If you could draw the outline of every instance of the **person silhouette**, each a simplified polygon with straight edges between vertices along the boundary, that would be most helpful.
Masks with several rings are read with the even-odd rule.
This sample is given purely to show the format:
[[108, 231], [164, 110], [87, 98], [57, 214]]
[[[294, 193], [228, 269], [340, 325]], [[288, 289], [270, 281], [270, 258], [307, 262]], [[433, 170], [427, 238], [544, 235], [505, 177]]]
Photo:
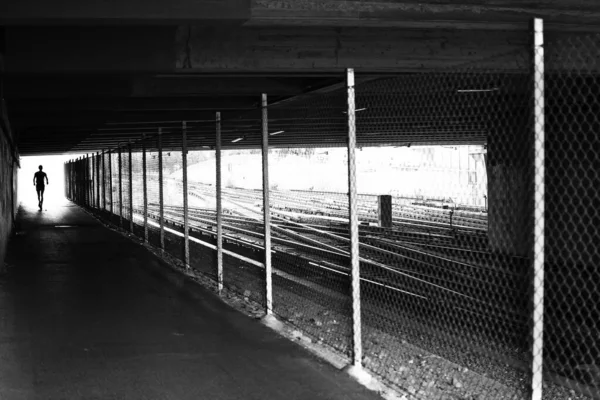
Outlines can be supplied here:
[[[38, 197], [38, 205], [40, 210], [42, 210], [44, 190], [45, 190], [45, 184], [49, 184], [47, 174], [43, 172], [43, 167], [41, 164], [39, 167], [39, 171], [34, 174], [34, 187], [35, 185]], [[44, 182], [45, 179], [45, 183]]]

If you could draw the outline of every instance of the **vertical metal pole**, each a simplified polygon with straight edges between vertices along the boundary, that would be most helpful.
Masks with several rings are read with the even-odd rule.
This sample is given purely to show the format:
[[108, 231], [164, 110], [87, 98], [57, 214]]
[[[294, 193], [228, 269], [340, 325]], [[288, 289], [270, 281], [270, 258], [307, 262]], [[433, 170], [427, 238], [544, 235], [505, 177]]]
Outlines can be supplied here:
[[103, 210], [106, 211], [106, 178], [105, 157], [105, 150], [102, 150], [102, 165], [101, 163], [102, 169], [102, 192]]
[[119, 169], [118, 173], [119, 185], [119, 224], [120, 228], [123, 228], [123, 198], [122, 175], [122, 154], [121, 147], [119, 144], [118, 151], [118, 169]]
[[79, 162], [79, 158], [77, 158], [74, 165], [74, 173], [75, 193], [75, 201], [78, 205], [79, 203], [79, 193], [78, 176]]
[[77, 201], [79, 205], [82, 205], [82, 199], [81, 192], [82, 194], [81, 185], [81, 161], [82, 157], [80, 156], [77, 161], [76, 166], [76, 175], [77, 195]]
[[534, 161], [534, 242], [533, 269], [533, 327], [532, 332], [533, 336], [532, 351], [532, 400], [542, 400], [543, 368], [543, 342], [544, 290], [544, 261], [545, 243], [544, 230], [545, 222], [544, 215], [545, 207], [544, 198], [545, 188], [544, 184], [545, 172], [544, 166], [545, 158], [544, 146], [545, 142], [544, 59], [544, 42], [543, 19], [533, 19], [533, 26], [533, 74], [534, 80], [533, 84], [534, 120], [534, 148], [535, 152]]
[[112, 216], [114, 213], [113, 189], [112, 174], [112, 153], [110, 149], [108, 152], [108, 168], [109, 166], [108, 175], [109, 180], [110, 200], [110, 214], [111, 214], [110, 218], [112, 221]]
[[216, 211], [217, 233], [217, 269], [218, 293], [221, 294], [223, 289], [223, 252], [222, 229], [222, 197], [221, 154], [221, 116], [220, 112], [216, 112], [216, 151], [215, 155], [216, 163]]
[[86, 159], [87, 155], [81, 157], [80, 166], [80, 173], [82, 201], [82, 205], [87, 208], [87, 191], [86, 178], [87, 180], [86, 171]]
[[73, 160], [72, 158], [69, 162], [69, 192], [70, 200], [73, 201], [74, 201], [73, 185]]
[[144, 242], [147, 243], [148, 241], [148, 204], [147, 181], [146, 156], [146, 148], [145, 135], [142, 135], [142, 158], [143, 180], [143, 216], [144, 238]]
[[81, 183], [80, 172], [81, 166], [80, 168], [81, 161], [81, 157], [78, 157], [76, 164], [76, 168], [75, 173], [76, 173], [75, 177], [76, 181], [77, 198], [77, 202], [80, 206], [81, 204]]
[[92, 155], [88, 157], [88, 169], [89, 183], [89, 187], [88, 191], [90, 198], [89, 202], [91, 208], [95, 208], [94, 184], [94, 175], [95, 177], [94, 170], [94, 156], [92, 153]]
[[188, 192], [187, 149], [187, 125], [184, 120], [182, 123], [182, 156], [183, 178], [183, 201], [184, 235], [184, 263], [187, 269], [189, 267], [189, 241], [188, 200]]
[[91, 189], [90, 180], [90, 170], [89, 166], [90, 162], [89, 154], [86, 154], [84, 165], [85, 186], [86, 204], [88, 208], [91, 207], [91, 200], [90, 187]]
[[159, 208], [160, 244], [160, 249], [164, 252], [165, 245], [164, 244], [164, 203], [163, 180], [163, 163], [162, 140], [162, 128], [158, 128], [158, 157], [159, 191]]
[[83, 198], [82, 194], [83, 192], [81, 188], [81, 161], [83, 158], [81, 155], [77, 160], [77, 165], [76, 176], [77, 182], [76, 180], [77, 188], [77, 202], [79, 205], [83, 205]]
[[132, 184], [133, 180], [132, 169], [132, 145], [131, 140], [128, 145], [128, 152], [129, 162], [128, 169], [129, 187], [128, 185], [129, 202], [128, 206], [129, 208], [129, 212], [128, 216], [129, 220], [129, 231], [133, 234], [133, 193]]
[[75, 177], [76, 171], [76, 159], [72, 159], [71, 162], [70, 174], [71, 184], [71, 200], [76, 203], [77, 202], [76, 183], [76, 175]]
[[73, 186], [73, 199], [75, 203], [78, 203], [79, 198], [78, 193], [77, 177], [78, 159], [74, 159], [73, 162], [72, 174]]
[[86, 191], [86, 184], [85, 163], [85, 156], [82, 156], [80, 160], [80, 178], [81, 198], [81, 202], [83, 206], [87, 206]]
[[97, 179], [98, 161], [97, 154], [92, 154], [92, 191], [94, 208], [96, 209], [99, 208], [98, 197], [97, 183]]
[[86, 166], [85, 164], [86, 170], [86, 186], [87, 204], [89, 208], [93, 207], [93, 192], [92, 179], [91, 168], [91, 163], [92, 159], [90, 158], [89, 154], [86, 154]]
[[97, 208], [101, 210], [100, 193], [100, 165], [101, 167], [100, 158], [100, 154], [102, 153], [97, 152], [96, 155], [96, 198]]
[[347, 69], [346, 83], [347, 85], [347, 106], [348, 128], [348, 179], [349, 201], [349, 223], [350, 245], [351, 282], [352, 304], [353, 340], [353, 367], [362, 367], [361, 315], [360, 290], [359, 238], [358, 225], [357, 194], [355, 153], [356, 141], [355, 106], [354, 73], [354, 69]]
[[271, 253], [271, 229], [270, 212], [269, 191], [268, 158], [268, 119], [267, 94], [263, 93], [261, 101], [262, 107], [262, 167], [263, 205], [264, 227], [264, 253], [265, 275], [265, 282], [266, 288], [265, 293], [266, 315], [272, 314], [272, 276]]

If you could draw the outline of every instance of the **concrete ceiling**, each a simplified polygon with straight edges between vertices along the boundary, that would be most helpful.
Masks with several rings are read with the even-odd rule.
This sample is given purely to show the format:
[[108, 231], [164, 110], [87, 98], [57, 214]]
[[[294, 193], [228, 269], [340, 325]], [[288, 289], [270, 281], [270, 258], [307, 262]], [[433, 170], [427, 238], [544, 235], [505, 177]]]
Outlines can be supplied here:
[[[220, 0], [150, 0], [90, 1], [62, 0], [51, 2], [40, 0], [11, 0], [0, 2], [0, 69], [3, 81], [2, 90], [11, 127], [18, 137], [20, 150], [23, 155], [92, 151], [108, 147], [155, 132], [158, 126], [176, 128], [182, 120], [207, 122], [190, 122], [191, 132], [211, 136], [215, 112], [222, 112], [224, 120], [256, 120], [261, 93], [267, 93], [271, 104], [319, 90], [339, 89], [344, 80], [344, 68], [355, 68], [360, 83], [379, 82], [386, 77], [442, 70], [464, 63], [518, 50], [526, 52], [531, 38], [527, 28], [532, 17], [544, 17], [549, 38], [557, 38], [581, 32], [597, 31], [600, 26], [600, 4], [594, 0], [546, 0], [531, 2], [501, 0], [460, 2], [442, 1], [418, 1]], [[288, 123], [286, 139], [279, 139], [281, 145], [329, 143], [343, 141], [343, 115], [332, 107], [335, 127], [294, 134]], [[510, 72], [515, 70], [515, 59], [505, 58], [478, 63], [479, 68]], [[425, 135], [408, 138], [401, 128], [394, 128], [386, 137], [396, 136], [396, 142], [426, 140]], [[314, 104], [315, 95], [309, 101], [300, 99], [287, 112]], [[482, 139], [466, 132], [464, 140], [479, 143]], [[441, 138], [446, 132], [439, 129], [429, 133], [431, 138]], [[294, 121], [297, 116], [278, 115], [280, 120]]]

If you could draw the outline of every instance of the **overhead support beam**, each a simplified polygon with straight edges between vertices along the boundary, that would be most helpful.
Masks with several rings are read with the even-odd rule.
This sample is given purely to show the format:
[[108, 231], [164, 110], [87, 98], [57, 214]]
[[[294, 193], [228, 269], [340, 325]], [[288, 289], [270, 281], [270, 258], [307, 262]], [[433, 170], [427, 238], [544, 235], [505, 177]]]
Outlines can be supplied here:
[[19, 99], [11, 100], [9, 107], [9, 113], [29, 115], [36, 114], [43, 114], [70, 113], [77, 114], [81, 112], [95, 113], [116, 112], [147, 112], [151, 113], [177, 111], [199, 111], [208, 110], [212, 112], [216, 109], [228, 110], [255, 109], [261, 105], [256, 100], [255, 96], [235, 96], [227, 97], [215, 95], [210, 97], [151, 97], [133, 98], [129, 97], [123, 98], [82, 98], [56, 99], [52, 101], [45, 99]]
[[126, 0], [114, 1], [90, 0], [83, 2], [76, 0], [55, 0], [51, 2], [43, 0], [7, 0], [0, 3], [0, 25], [69, 24], [80, 25], [92, 23], [113, 24], [157, 24], [178, 23], [184, 21], [221, 21], [225, 20], [244, 21], [250, 16], [251, 0], [171, 0], [167, 2], [156, 0]]
[[[251, 28], [247, 27], [184, 25], [177, 27], [59, 27], [32, 28], [6, 27], [6, 73], [35, 74], [122, 73], [153, 74], [218, 74], [257, 73], [262, 74], [337, 73], [350, 66], [355, 66], [357, 74], [394, 73], [436, 70], [475, 61], [478, 68], [512, 71], [522, 69], [522, 61], [518, 57], [488, 58], [520, 49], [526, 51], [528, 43], [525, 22], [523, 31], [439, 29], [354, 28], [317, 27], [310, 29], [299, 27], [271, 27]], [[555, 33], [563, 37], [569, 33]], [[594, 64], [585, 67], [598, 68]]]
[[[225, 69], [232, 71], [260, 70], [265, 71], [339, 71], [350, 66], [356, 66], [357, 73], [422, 71], [446, 67], [484, 58], [526, 47], [528, 38], [526, 32], [482, 31], [475, 33], [471, 31], [432, 29], [426, 30], [316, 27], [310, 29], [285, 27], [228, 29], [214, 27], [182, 26], [178, 29], [176, 66], [179, 71], [210, 71]], [[517, 68], [513, 60], [509, 60], [503, 65], [491, 62], [488, 66], [510, 70]]]
[[538, 3], [532, 2], [517, 2], [513, 0], [498, 0], [493, 2], [479, 1], [457, 1], [387, 0], [372, 1], [352, 0], [347, 1], [295, 0], [253, 0], [251, 19], [246, 24], [255, 26], [276, 25], [314, 26], [325, 25], [342, 27], [349, 26], [358, 26], [416, 28], [426, 28], [437, 27], [471, 29], [524, 29], [523, 24], [527, 25], [529, 20], [534, 17], [544, 18], [552, 28], [573, 29], [584, 24], [600, 24], [600, 15], [594, 2], [583, 0], [551, 0]]
[[67, 99], [80, 98], [109, 100], [116, 97], [150, 98], [188, 96], [250, 96], [254, 98], [262, 91], [267, 90], [275, 96], [295, 95], [309, 89], [331, 83], [331, 78], [315, 76], [295, 77], [286, 76], [270, 77], [259, 74], [227, 74], [193, 75], [173, 73], [148, 75], [92, 73], [86, 74], [13, 74], [4, 83], [4, 91], [5, 97], [13, 100], [28, 99]]
[[[7, 27], [7, 49], [6, 72], [11, 73], [205, 73], [312, 73], [339, 72], [350, 65], [355, 66], [358, 74], [421, 71], [442, 68], [526, 47], [528, 38], [526, 32], [444, 30], [438, 29], [417, 30], [382, 28], [347, 28], [317, 27], [310, 29], [299, 27], [276, 27], [258, 28], [219, 26], [183, 26], [175, 27], [131, 27], [127, 29], [119, 27], [70, 27], [31, 28]], [[492, 64], [497, 68], [511, 69], [516, 66]]]

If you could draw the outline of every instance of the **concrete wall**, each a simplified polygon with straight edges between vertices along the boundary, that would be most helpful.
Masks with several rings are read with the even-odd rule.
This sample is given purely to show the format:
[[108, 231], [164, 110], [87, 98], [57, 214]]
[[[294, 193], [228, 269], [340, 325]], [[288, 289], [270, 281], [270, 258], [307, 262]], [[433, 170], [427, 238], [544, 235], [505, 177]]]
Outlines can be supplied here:
[[13, 222], [16, 215], [17, 205], [17, 181], [18, 161], [14, 146], [14, 139], [7, 128], [6, 120], [2, 121], [2, 117], [6, 115], [2, 110], [2, 103], [0, 103], [0, 272], [3, 270], [7, 244], [13, 229]]

